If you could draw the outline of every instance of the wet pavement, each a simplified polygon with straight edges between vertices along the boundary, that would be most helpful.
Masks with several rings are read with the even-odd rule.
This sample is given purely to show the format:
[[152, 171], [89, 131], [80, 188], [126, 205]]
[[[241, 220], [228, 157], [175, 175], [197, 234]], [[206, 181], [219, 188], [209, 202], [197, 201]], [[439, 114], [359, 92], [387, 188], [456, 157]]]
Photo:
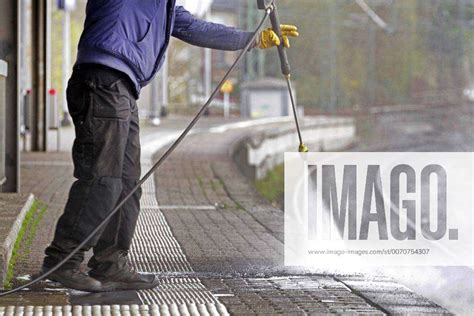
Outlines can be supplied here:
[[[218, 121], [207, 121], [186, 140], [156, 174], [153, 180], [146, 183], [142, 200], [142, 212], [130, 259], [135, 268], [144, 271], [161, 273], [161, 283], [156, 289], [148, 291], [89, 294], [64, 290], [51, 283], [43, 282], [19, 295], [0, 299], [0, 315], [20, 313], [39, 314], [85, 314], [196, 315], [303, 314], [307, 313], [322, 314], [332, 313], [353, 314], [426, 313], [449, 313], [445, 309], [387, 277], [357, 273], [338, 273], [284, 268], [283, 263], [283, 212], [273, 207], [256, 192], [252, 184], [239, 171], [229, 154], [229, 149], [238, 141], [255, 131], [255, 127], [230, 129], [223, 133], [209, 133], [207, 127], [222, 124]], [[171, 126], [143, 131], [143, 161], [145, 171], [159, 155], [154, 153], [172, 140], [187, 120], [182, 120]], [[32, 157], [29, 161], [37, 161], [33, 166], [48, 166], [63, 173], [62, 178], [49, 186], [49, 193], [42, 196], [59, 209], [65, 198], [71, 171], [67, 153], [61, 154], [65, 162], [59, 166], [57, 157], [48, 165], [48, 156]], [[42, 250], [51, 236], [53, 224], [60, 213], [56, 211], [44, 216], [48, 222], [35, 240], [36, 247], [19, 271], [17, 275], [34, 274], [42, 259]], [[30, 190], [43, 191], [45, 183], [37, 182]]]

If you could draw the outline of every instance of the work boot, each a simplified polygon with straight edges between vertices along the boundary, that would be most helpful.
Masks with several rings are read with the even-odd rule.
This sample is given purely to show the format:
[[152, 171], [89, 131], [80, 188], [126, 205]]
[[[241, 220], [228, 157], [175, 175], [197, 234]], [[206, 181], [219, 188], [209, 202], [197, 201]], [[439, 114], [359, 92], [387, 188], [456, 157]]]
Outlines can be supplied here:
[[[93, 278], [82, 272], [78, 269], [61, 269], [54, 272], [47, 277], [49, 280], [60, 283], [63, 286], [67, 288], [82, 291], [95, 293], [109, 291], [107, 288], [105, 288], [101, 282]], [[43, 273], [47, 272], [49, 269], [43, 267], [42, 272]]]
[[144, 273], [135, 271], [128, 262], [127, 257], [127, 251], [119, 251], [112, 256], [118, 261], [111, 265], [105, 270], [92, 269], [89, 273], [91, 277], [99, 281], [110, 291], [118, 291], [141, 290], [152, 289], [159, 285], [159, 279], [157, 275], [152, 273]]

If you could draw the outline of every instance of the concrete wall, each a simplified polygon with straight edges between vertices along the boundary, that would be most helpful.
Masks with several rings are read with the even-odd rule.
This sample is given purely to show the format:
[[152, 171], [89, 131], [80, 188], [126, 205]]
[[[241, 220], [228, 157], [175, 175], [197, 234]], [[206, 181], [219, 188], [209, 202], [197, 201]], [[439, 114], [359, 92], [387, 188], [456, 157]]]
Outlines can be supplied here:
[[[234, 147], [233, 153], [233, 157], [239, 168], [247, 177], [253, 180], [264, 178], [268, 172], [278, 165], [284, 163], [284, 153], [297, 151], [299, 144], [297, 134], [294, 127], [286, 125], [285, 127], [271, 129], [263, 132], [258, 132], [246, 138]], [[312, 152], [331, 151], [336, 151], [347, 147], [355, 141], [356, 135], [356, 129], [354, 120], [350, 118], [341, 118], [320, 117], [313, 119], [306, 119], [302, 127], [302, 133], [304, 141], [309, 147]]]

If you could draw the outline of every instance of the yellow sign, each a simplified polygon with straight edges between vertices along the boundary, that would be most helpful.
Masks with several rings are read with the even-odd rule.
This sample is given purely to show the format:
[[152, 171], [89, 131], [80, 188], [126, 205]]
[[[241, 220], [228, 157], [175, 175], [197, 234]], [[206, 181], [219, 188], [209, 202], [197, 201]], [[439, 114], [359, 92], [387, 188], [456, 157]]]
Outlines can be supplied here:
[[229, 80], [226, 80], [224, 84], [222, 86], [220, 90], [222, 94], [223, 92], [225, 95], [225, 93], [229, 94], [233, 92], [234, 91], [234, 87], [233, 83]]

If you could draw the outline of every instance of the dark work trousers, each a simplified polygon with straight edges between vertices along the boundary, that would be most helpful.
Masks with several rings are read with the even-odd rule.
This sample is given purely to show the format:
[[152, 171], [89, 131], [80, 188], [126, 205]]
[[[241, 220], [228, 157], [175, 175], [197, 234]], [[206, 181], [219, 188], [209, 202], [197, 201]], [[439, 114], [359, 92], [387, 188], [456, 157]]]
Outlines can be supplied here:
[[[73, 147], [74, 175], [77, 179], [72, 185], [64, 212], [58, 221], [53, 242], [45, 251], [44, 268], [49, 269], [63, 259], [95, 229], [113, 209], [121, 198], [128, 194], [137, 183], [141, 174], [140, 165], [139, 121], [136, 100], [131, 83], [125, 74], [102, 66], [89, 64], [76, 67], [67, 87], [67, 99], [69, 111], [74, 123], [76, 135]], [[64, 269], [78, 268], [84, 259], [84, 253], [93, 247], [94, 255], [89, 264], [90, 268], [107, 270], [109, 264], [116, 260], [118, 252], [128, 252], [134, 233], [140, 208], [141, 190], [138, 190], [101, 232], [96, 235], [75, 255], [65, 264]]]

